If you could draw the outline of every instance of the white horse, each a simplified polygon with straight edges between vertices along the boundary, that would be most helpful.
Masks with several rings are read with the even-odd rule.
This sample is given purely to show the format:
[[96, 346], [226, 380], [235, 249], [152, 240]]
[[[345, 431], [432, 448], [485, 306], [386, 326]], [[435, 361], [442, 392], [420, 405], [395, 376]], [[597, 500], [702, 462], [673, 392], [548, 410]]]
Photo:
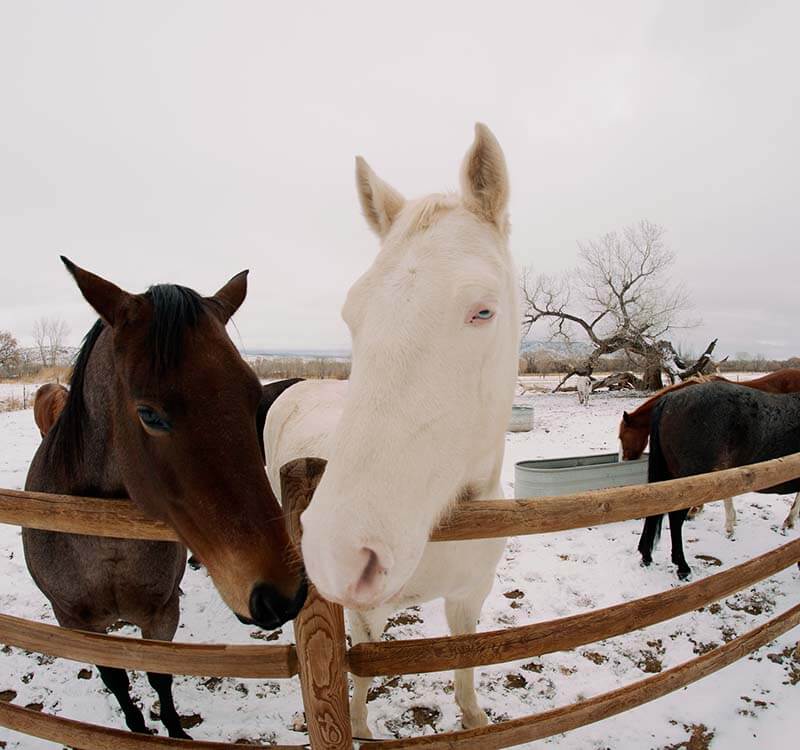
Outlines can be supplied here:
[[580, 405], [588, 406], [589, 400], [592, 390], [592, 382], [590, 377], [586, 376], [577, 376], [577, 391], [579, 403]]
[[[461, 195], [436, 194], [409, 202], [376, 175], [361, 157], [356, 160], [357, 187], [365, 219], [381, 240], [381, 249], [373, 264], [350, 290], [342, 314], [352, 334], [353, 360], [350, 383], [309, 381], [296, 384], [278, 398], [268, 413], [265, 428], [269, 478], [278, 489], [280, 465], [302, 456], [319, 456], [329, 461], [312, 503], [302, 516], [304, 562], [309, 576], [323, 596], [355, 610], [348, 613], [353, 643], [378, 639], [392, 611], [443, 596], [448, 624], [453, 634], [473, 633], [505, 544], [504, 539], [429, 544], [429, 533], [456, 502], [502, 496], [500, 480], [505, 431], [514, 396], [521, 329], [516, 275], [508, 247], [508, 176], [502, 149], [488, 128], [479, 124], [461, 169]], [[467, 729], [489, 723], [475, 695], [473, 669], [463, 669], [455, 674], [455, 697]], [[371, 679], [355, 677], [351, 707], [354, 735], [368, 738], [366, 698]]]

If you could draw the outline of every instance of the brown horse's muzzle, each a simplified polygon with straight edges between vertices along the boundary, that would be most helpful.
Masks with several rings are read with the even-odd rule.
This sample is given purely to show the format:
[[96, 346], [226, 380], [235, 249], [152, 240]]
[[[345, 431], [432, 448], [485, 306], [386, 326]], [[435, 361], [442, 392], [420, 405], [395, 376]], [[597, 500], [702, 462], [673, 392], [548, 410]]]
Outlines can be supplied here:
[[259, 584], [253, 588], [250, 597], [250, 617], [246, 618], [239, 614], [235, 615], [244, 624], [254, 624], [265, 630], [272, 630], [295, 618], [302, 608], [306, 598], [308, 589], [306, 580], [304, 578], [293, 599], [289, 599], [285, 597], [272, 586], [268, 584]]

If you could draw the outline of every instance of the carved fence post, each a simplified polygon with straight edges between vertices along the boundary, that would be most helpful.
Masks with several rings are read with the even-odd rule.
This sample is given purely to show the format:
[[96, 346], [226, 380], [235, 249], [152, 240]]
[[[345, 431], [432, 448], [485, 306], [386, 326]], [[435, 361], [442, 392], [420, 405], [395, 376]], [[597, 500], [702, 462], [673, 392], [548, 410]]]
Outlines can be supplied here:
[[[328, 602], [319, 595], [313, 585], [309, 582], [308, 596], [304, 607], [294, 621], [294, 627], [303, 700], [310, 742], [312, 750], [353, 750], [349, 709], [344, 616], [342, 607]], [[281, 468], [282, 501], [292, 537], [298, 546], [300, 541], [300, 515], [310, 501], [324, 470], [326, 461], [314, 458], [303, 458], [288, 463]]]

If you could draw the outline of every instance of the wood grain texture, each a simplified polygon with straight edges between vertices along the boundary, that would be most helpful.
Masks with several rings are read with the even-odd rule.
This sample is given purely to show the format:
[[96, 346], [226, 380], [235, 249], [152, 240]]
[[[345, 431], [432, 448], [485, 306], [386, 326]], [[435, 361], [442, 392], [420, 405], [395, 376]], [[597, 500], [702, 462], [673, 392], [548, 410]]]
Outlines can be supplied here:
[[[301, 686], [310, 742], [312, 750], [351, 750], [353, 744], [349, 711], [344, 615], [342, 608], [323, 599], [310, 583], [306, 603], [294, 622]], [[301, 531], [299, 516], [310, 501], [324, 470], [325, 462], [320, 459], [309, 458], [292, 461], [281, 468], [282, 503], [287, 516], [293, 540], [299, 545]]]
[[723, 499], [747, 492], [770, 487], [800, 476], [800, 452], [785, 457], [737, 468], [657, 483], [583, 492], [567, 495], [517, 500], [470, 501], [459, 509], [454, 509], [453, 514], [433, 532], [431, 539], [435, 541], [458, 540], [546, 533], [593, 526], [639, 518]]
[[[517, 500], [478, 500], [454, 509], [448, 518], [433, 532], [431, 539], [435, 541], [460, 540], [554, 532], [628, 520], [715, 501], [778, 484], [800, 476], [800, 453], [756, 464], [648, 485], [638, 485], [576, 493], [568, 495]], [[177, 540], [175, 533], [163, 523], [148, 518], [128, 500], [107, 500], [0, 489], [0, 522], [42, 529], [137, 539]], [[322, 459], [298, 459], [318, 461]]]
[[2, 489], [0, 493], [0, 522], [32, 528], [108, 537], [154, 540], [179, 541], [178, 537], [172, 529], [164, 523], [148, 517], [134, 503], [126, 499], [104, 499]]
[[[262, 750], [267, 746], [250, 744], [233, 744], [195, 740], [183, 740], [137, 734], [126, 731], [101, 727], [97, 725], [85, 723], [24, 708], [7, 703], [0, 702], [0, 725], [9, 729], [29, 736], [33, 736], [80, 750], [219, 750], [235, 748], [240, 749]], [[304, 745], [271, 745], [269, 750], [296, 750]]]
[[288, 678], [298, 673], [295, 647], [288, 645], [244, 645], [179, 643], [106, 635], [74, 630], [0, 614], [0, 643], [58, 657], [89, 663], [134, 670], [203, 676], [258, 678]]
[[[376, 743], [377, 747], [392, 750], [411, 748], [425, 748], [429, 750], [491, 750], [533, 741], [578, 728], [624, 712], [678, 690], [731, 664], [770, 642], [800, 624], [800, 604], [758, 627], [695, 659], [646, 679], [583, 701], [538, 714], [530, 715], [473, 730], [466, 730], [404, 740], [393, 740]], [[642, 728], [642, 737], [646, 741], [646, 727]]]
[[800, 538], [738, 566], [695, 582], [632, 601], [580, 614], [519, 627], [458, 636], [375, 642], [357, 644], [348, 653], [349, 668], [352, 673], [364, 676], [390, 675], [439, 671], [492, 664], [526, 658], [569, 649], [633, 631], [673, 618], [714, 602], [776, 573], [800, 560]]

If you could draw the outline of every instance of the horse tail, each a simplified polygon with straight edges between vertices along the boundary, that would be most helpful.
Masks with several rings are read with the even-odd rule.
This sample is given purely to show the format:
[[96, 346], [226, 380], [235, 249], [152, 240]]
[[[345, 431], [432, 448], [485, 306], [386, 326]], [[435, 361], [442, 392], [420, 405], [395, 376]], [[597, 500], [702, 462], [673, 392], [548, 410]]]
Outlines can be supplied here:
[[[650, 449], [648, 461], [648, 483], [663, 481], [669, 478], [669, 476], [660, 441], [660, 421], [665, 399], [659, 399], [652, 411], [650, 427]], [[652, 552], [661, 535], [663, 522], [663, 514], [648, 516], [645, 520], [638, 547], [644, 565], [650, 565], [652, 560]]]

